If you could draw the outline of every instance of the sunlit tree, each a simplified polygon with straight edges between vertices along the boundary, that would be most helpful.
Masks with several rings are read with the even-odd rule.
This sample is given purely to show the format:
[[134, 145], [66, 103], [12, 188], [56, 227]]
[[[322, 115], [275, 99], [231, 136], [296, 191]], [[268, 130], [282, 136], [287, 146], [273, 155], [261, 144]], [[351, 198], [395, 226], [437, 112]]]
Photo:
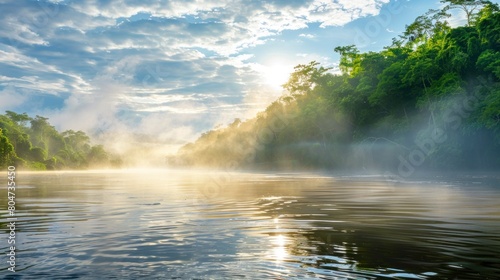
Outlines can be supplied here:
[[12, 164], [13, 160], [15, 157], [14, 147], [13, 146], [5, 135], [4, 136], [1, 127], [0, 129], [0, 167], [4, 167], [10, 164]]

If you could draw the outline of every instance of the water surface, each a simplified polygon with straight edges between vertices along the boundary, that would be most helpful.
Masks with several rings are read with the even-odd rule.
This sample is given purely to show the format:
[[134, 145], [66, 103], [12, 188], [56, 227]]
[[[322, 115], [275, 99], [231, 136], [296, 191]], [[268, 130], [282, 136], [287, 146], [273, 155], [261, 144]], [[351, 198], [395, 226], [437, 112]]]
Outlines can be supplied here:
[[19, 279], [405, 279], [500, 279], [500, 186], [498, 180], [480, 176], [457, 180], [433, 179], [416, 182], [393, 182], [381, 177], [332, 177], [313, 174], [259, 174], [214, 172], [150, 171], [129, 170], [121, 171], [17, 173], [17, 273], [7, 272], [7, 263], [6, 194], [0, 196], [2, 227], [0, 246], [4, 260], [0, 264], [1, 274], [8, 278], [15, 276]]

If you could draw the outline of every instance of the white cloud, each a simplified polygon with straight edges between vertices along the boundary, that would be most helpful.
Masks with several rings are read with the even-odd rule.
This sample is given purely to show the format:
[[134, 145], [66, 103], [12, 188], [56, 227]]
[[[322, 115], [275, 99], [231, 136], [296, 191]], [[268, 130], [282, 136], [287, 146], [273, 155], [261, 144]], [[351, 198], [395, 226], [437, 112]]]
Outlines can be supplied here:
[[[7, 65], [14, 66], [21, 68], [28, 69], [36, 69], [45, 66], [38, 59], [25, 55], [15, 48], [11, 46], [3, 44], [0, 44], [0, 63]], [[49, 70], [56, 71], [54, 67], [48, 66]]]
[[190, 105], [178, 106], [159, 106], [155, 107], [149, 106], [142, 109], [137, 110], [143, 112], [166, 112], [180, 114], [199, 114], [203, 112], [207, 111], [207, 107], [202, 104], [193, 105], [195, 104], [188, 104]]
[[448, 19], [448, 24], [449, 22], [450, 26], [454, 28], [459, 26], [463, 26], [467, 24], [467, 17], [465, 13], [462, 10], [456, 9], [450, 11], [450, 12], [452, 15], [452, 17]]
[[127, 127], [117, 119], [116, 114], [118, 110], [118, 97], [127, 89], [121, 85], [114, 82], [107, 77], [103, 77], [94, 81], [94, 88], [92, 94], [72, 94], [65, 101], [65, 107], [59, 110], [49, 111], [45, 114], [50, 117], [52, 123], [63, 130], [70, 129], [88, 131], [94, 131], [107, 128], [115, 128], [118, 126], [125, 128]]
[[[313, 23], [324, 27], [342, 25], [360, 17], [378, 14], [381, 5], [390, 0], [307, 0], [299, 1], [277, 0], [268, 1], [224, 0], [162, 1], [158, 0], [72, 1], [20, 1], [0, 1], [0, 10], [6, 14], [0, 21], [0, 38], [4, 39], [0, 47], [0, 87], [4, 87], [0, 97], [16, 97], [11, 99], [22, 100], [34, 91], [55, 95], [66, 94], [62, 108], [45, 110], [53, 123], [64, 129], [80, 129], [90, 131], [105, 127], [131, 129], [128, 117], [141, 119], [133, 129], [154, 133], [154, 126], [147, 123], [159, 124], [167, 116], [173, 119], [167, 125], [182, 127], [182, 134], [204, 129], [215, 123], [224, 123], [242, 115], [248, 118], [278, 96], [281, 92], [264, 84], [259, 73], [263, 66], [253, 62], [254, 54], [242, 52], [261, 45], [288, 30], [300, 30], [300, 37], [315, 38], [306, 29]], [[330, 66], [330, 61], [318, 55], [303, 55], [302, 60], [320, 59]], [[18, 101], [11, 101], [3, 107], [22, 106]], [[126, 117], [117, 115], [127, 109]]]
[[56, 79], [54, 80], [48, 81], [37, 76], [27, 76], [29, 77], [24, 76], [19, 78], [11, 78], [0, 76], [0, 84], [5, 84], [9, 87], [25, 90], [38, 91], [45, 93], [56, 95], [62, 91], [66, 91], [64, 80], [60, 79]]
[[307, 34], [301, 33], [303, 34], [299, 34], [299, 37], [303, 37], [308, 39], [312, 39], [315, 38], [315, 35], [311, 34]]
[[12, 110], [22, 104], [28, 98], [27, 95], [24, 95], [18, 92], [12, 87], [8, 87], [0, 91], [0, 100], [3, 102], [0, 102], [0, 111]]
[[[390, 2], [387, 0], [371, 0], [353, 1], [349, 0], [331, 1], [319, 0], [296, 2], [293, 6], [285, 1], [256, 2], [252, 1], [178, 1], [114, 1], [104, 3], [100, 1], [88, 1], [70, 4], [72, 8], [80, 15], [99, 19], [103, 25], [111, 28], [99, 34], [94, 38], [100, 43], [97, 47], [101, 49], [114, 50], [136, 48], [152, 48], [159, 46], [176, 49], [198, 47], [226, 55], [233, 54], [242, 49], [264, 43], [267, 37], [275, 35], [285, 30], [294, 30], [307, 28], [309, 23], [320, 23], [320, 27], [336, 26], [345, 24], [360, 17], [377, 14], [382, 4]], [[134, 21], [133, 17], [139, 13], [152, 14], [150, 20]], [[109, 22], [121, 18], [130, 18], [119, 25], [109, 26]], [[90, 29], [84, 25], [92, 23], [87, 19], [80, 28], [85, 31]], [[118, 33], [128, 36], [109, 36]], [[67, 26], [76, 27], [66, 21]], [[97, 27], [93, 23], [91, 29]]]

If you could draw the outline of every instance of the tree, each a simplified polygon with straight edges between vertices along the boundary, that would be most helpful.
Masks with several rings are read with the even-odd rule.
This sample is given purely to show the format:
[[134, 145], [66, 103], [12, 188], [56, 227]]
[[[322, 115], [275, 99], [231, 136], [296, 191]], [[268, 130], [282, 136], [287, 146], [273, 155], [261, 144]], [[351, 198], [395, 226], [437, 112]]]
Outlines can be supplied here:
[[44, 162], [47, 157], [47, 152], [43, 148], [37, 147], [35, 147], [31, 149], [31, 152], [30, 159], [36, 162]]
[[[429, 167], [442, 166], [463, 168], [480, 162], [490, 168], [499, 168], [500, 159], [500, 10], [497, 5], [485, 4], [480, 11], [474, 6], [479, 1], [443, 1], [451, 5], [442, 10], [432, 10], [416, 19], [407, 29], [400, 40], [394, 40], [393, 45], [379, 52], [360, 53], [354, 45], [334, 48], [340, 55], [340, 76], [330, 73], [316, 62], [298, 65], [285, 86], [289, 93], [271, 104], [254, 119], [242, 122], [235, 121], [227, 127], [216, 129], [204, 134], [195, 142], [180, 149], [181, 162], [216, 166], [229, 161], [241, 162], [242, 153], [235, 153], [233, 147], [241, 151], [254, 150], [254, 166], [277, 166], [279, 161], [296, 162], [305, 166], [325, 167], [340, 166], [352, 158], [351, 146], [366, 146], [366, 139], [384, 139], [397, 146], [397, 153], [409, 152], [435, 136], [437, 127], [446, 131], [447, 142], [427, 148], [425, 164]], [[450, 8], [462, 7], [467, 15], [469, 25], [451, 28], [446, 21]], [[290, 111], [294, 112], [294, 118], [284, 122], [273, 121], [273, 116]], [[370, 145], [370, 149], [387, 152], [383, 146]], [[397, 154], [393, 160], [388, 158], [387, 162], [398, 163]], [[357, 165], [355, 160], [348, 164]], [[252, 136], [256, 141], [248, 141]]]
[[[500, 49], [500, 14], [498, 6], [489, 5], [483, 9], [485, 16], [481, 18], [481, 19], [478, 23], [478, 28], [481, 40], [483, 44], [492, 49], [496, 49], [496, 50]], [[491, 14], [488, 16], [486, 15]]]
[[466, 15], [467, 22], [467, 26], [472, 26], [475, 22], [476, 21], [478, 12], [483, 5], [491, 4], [491, 2], [490, 1], [486, 1], [478, 0], [480, 1], [470, 0], [441, 0], [441, 3], [445, 3], [449, 4], [444, 8], [444, 10], [455, 9], [461, 9]]
[[400, 37], [402, 41], [393, 40], [393, 45], [402, 45], [405, 41], [407, 45], [412, 46], [421, 44], [427, 42], [428, 39], [431, 38], [437, 34], [445, 33], [449, 30], [449, 26], [445, 19], [451, 16], [444, 10], [437, 10], [431, 9], [425, 14], [417, 17], [414, 22], [406, 26], [405, 32]]
[[[492, 91], [486, 98], [485, 103], [486, 105], [483, 110], [480, 118], [483, 123], [489, 128], [495, 130], [498, 136], [500, 136], [500, 88], [496, 88], [498, 89]], [[500, 141], [500, 137], [498, 140]]]
[[10, 118], [13, 122], [20, 126], [25, 127], [28, 122], [32, 120], [26, 113], [19, 114], [15, 112], [9, 111], [5, 111], [5, 115]]
[[61, 133], [61, 134], [69, 148], [76, 152], [83, 153], [87, 153], [90, 149], [90, 137], [86, 135], [83, 131], [78, 131], [68, 130]]
[[48, 122], [48, 118], [43, 117], [37, 115], [35, 118], [30, 121], [31, 125], [31, 138], [34, 146], [42, 147], [46, 150], [47, 149], [47, 145], [45, 140], [48, 133], [48, 127], [49, 129], [50, 125]]
[[18, 125], [25, 127], [27, 123], [27, 122], [32, 120], [27, 114], [27, 113], [20, 114], [10, 111], [6, 111], [6, 115], [14, 122]]
[[480, 11], [478, 12], [476, 21], [479, 22], [484, 19], [490, 18], [494, 16], [494, 14], [500, 12], [500, 8], [499, 4], [495, 3], [492, 3], [488, 1]]
[[383, 71], [379, 76], [379, 80], [376, 91], [369, 96], [369, 100], [371, 104], [382, 107], [383, 111], [389, 112], [398, 108], [400, 108], [404, 99], [408, 100], [408, 96], [406, 96], [402, 93], [408, 92], [407, 88], [407, 84], [402, 82], [404, 75], [405, 71], [405, 67], [404, 62], [400, 61], [392, 64]]
[[6, 115], [0, 115], [0, 126], [3, 130], [3, 134], [8, 138], [10, 142], [13, 146], [17, 156], [22, 157], [27, 157], [31, 148], [31, 143], [27, 133], [29, 128], [25, 127], [26, 123], [30, 118], [25, 114], [18, 114], [7, 110]]
[[290, 76], [289, 80], [283, 85], [284, 89], [288, 90], [292, 95], [304, 95], [310, 92], [317, 84], [322, 75], [326, 72], [332, 68], [318, 67], [320, 63], [313, 61], [308, 64], [300, 64], [294, 67], [294, 71]]
[[45, 150], [50, 157], [55, 155], [60, 150], [65, 148], [65, 143], [63, 138], [59, 132], [48, 122], [48, 118], [37, 115], [35, 118], [30, 121], [31, 125], [31, 129], [30, 134], [32, 141], [33, 146], [41, 147]]
[[[12, 111], [7, 111], [5, 115], [0, 115], [0, 163], [4, 165], [7, 164], [16, 164], [34, 169], [80, 168], [85, 168], [87, 165], [87, 159], [89, 156], [96, 161], [102, 160], [105, 152], [103, 147], [96, 146], [91, 152], [90, 138], [83, 132], [70, 130], [60, 133], [48, 122], [48, 118], [40, 116], [32, 118], [25, 113], [19, 114]], [[28, 121], [31, 125], [27, 126]]]
[[486, 72], [490, 72], [494, 74], [499, 81], [500, 79], [500, 52], [496, 52], [492, 50], [485, 50], [479, 57], [476, 64], [477, 66], [481, 70]]
[[0, 129], [0, 167], [4, 167], [12, 163], [15, 157], [16, 157], [13, 146], [5, 135], [4, 136], [1, 127]]
[[359, 52], [355, 45], [350, 45], [346, 46], [338, 46], [333, 50], [336, 52], [340, 54], [340, 62], [339, 66], [342, 73], [345, 74], [351, 74], [351, 73], [354, 69], [356, 65], [355, 65]]
[[109, 160], [109, 156], [102, 145], [96, 145], [91, 148], [87, 156], [87, 158], [88, 162], [92, 165], [102, 165], [107, 164]]

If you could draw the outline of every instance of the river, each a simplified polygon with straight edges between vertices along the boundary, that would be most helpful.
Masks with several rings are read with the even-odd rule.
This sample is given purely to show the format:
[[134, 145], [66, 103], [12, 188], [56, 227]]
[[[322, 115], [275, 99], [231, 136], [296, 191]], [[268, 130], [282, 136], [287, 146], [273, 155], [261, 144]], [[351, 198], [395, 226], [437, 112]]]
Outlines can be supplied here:
[[5, 279], [500, 279], [500, 179], [487, 176], [462, 176], [458, 179], [434, 177], [429, 179], [398, 182], [375, 176], [331, 176], [315, 173], [283, 173], [279, 174], [164, 170], [109, 170], [101, 171], [19, 172], [16, 178], [16, 273], [8, 272], [9, 237], [6, 182], [1, 192], [0, 203], [2, 218], [0, 245], [2, 253], [0, 268]]

